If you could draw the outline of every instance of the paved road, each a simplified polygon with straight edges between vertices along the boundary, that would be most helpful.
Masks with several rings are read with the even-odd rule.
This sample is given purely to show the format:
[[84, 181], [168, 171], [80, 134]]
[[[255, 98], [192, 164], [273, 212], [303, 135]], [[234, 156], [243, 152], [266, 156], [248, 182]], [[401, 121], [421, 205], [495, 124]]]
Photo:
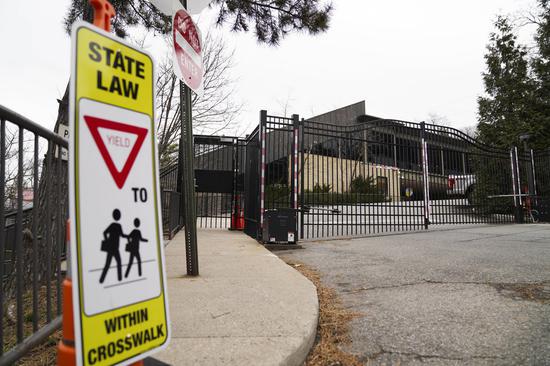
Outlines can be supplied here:
[[284, 253], [282, 257], [301, 261], [320, 270], [324, 281], [339, 292], [347, 306], [361, 313], [352, 323], [352, 345], [348, 348], [367, 364], [378, 365], [550, 365], [550, 225], [527, 225], [477, 226], [451, 230], [444, 230], [346, 240], [321, 241], [305, 243], [305, 249]]

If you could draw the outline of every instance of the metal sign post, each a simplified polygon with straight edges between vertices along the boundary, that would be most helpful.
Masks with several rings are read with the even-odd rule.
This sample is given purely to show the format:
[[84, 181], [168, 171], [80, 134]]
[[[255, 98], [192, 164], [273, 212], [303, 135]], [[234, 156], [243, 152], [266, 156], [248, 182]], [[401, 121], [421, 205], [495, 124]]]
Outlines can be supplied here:
[[[179, 148], [179, 165], [178, 178], [183, 190], [181, 207], [184, 213], [185, 223], [185, 233], [187, 268], [187, 274], [194, 276], [199, 275], [197, 242], [196, 219], [195, 183], [193, 162], [194, 154], [192, 122], [192, 106], [191, 89], [186, 83], [190, 83], [195, 88], [202, 88], [202, 59], [200, 55], [201, 47], [197, 29], [189, 16], [184, 11], [180, 10], [175, 13], [173, 20], [174, 63], [174, 71], [180, 79], [180, 102], [181, 130]], [[182, 6], [187, 7], [187, 0], [182, 0]]]

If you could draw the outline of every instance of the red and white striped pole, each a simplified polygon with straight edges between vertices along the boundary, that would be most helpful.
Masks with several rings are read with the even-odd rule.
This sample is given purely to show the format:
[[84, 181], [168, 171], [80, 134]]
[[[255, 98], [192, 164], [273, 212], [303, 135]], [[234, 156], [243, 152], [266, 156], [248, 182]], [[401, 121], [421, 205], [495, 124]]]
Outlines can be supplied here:
[[267, 111], [263, 110], [260, 113], [260, 127], [259, 131], [260, 145], [260, 221], [260, 227], [259, 229], [263, 231], [264, 216], [265, 208], [265, 189], [267, 164], [266, 139]]

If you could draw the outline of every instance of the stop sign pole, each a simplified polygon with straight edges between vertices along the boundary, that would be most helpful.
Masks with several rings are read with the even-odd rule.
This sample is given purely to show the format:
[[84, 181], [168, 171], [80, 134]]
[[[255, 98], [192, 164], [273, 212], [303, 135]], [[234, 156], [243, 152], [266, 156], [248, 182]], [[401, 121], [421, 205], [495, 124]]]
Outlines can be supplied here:
[[[185, 218], [185, 235], [187, 266], [187, 274], [191, 276], [198, 276], [199, 274], [196, 221], [195, 181], [193, 164], [194, 154], [194, 144], [192, 124], [192, 105], [191, 90], [180, 78], [180, 106], [181, 128], [178, 156], [178, 182], [179, 190], [182, 194], [180, 204], [180, 213], [183, 210]], [[187, 0], [180, 0], [185, 9], [187, 7]]]

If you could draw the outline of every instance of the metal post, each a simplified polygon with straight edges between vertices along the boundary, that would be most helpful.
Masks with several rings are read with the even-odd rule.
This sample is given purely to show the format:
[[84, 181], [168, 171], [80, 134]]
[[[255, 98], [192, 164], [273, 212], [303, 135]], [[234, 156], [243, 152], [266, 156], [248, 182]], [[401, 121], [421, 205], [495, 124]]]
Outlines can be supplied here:
[[[187, 275], [196, 276], [199, 274], [197, 244], [196, 219], [195, 183], [193, 162], [194, 158], [194, 150], [192, 124], [192, 106], [191, 89], [180, 80], [180, 98], [181, 134], [179, 152], [182, 156], [183, 168], [182, 172], [183, 194], [183, 198], [185, 214], [185, 234], [187, 267]], [[187, 9], [187, 0], [181, 0], [182, 5]]]
[[530, 133], [524, 133], [519, 136], [519, 140], [523, 142], [524, 150], [523, 157], [529, 160], [528, 165], [527, 171], [528, 187], [528, 196], [525, 200], [529, 209], [533, 204], [537, 205], [536, 191], [535, 174], [534, 159], [533, 150], [529, 149], [528, 142], [531, 137]]
[[530, 160], [531, 164], [532, 184], [532, 188], [533, 188], [532, 192], [536, 197], [537, 195], [536, 174], [535, 167], [534, 152], [531, 148], [530, 150]]
[[299, 202], [300, 214], [300, 238], [303, 239], [304, 237], [304, 182], [305, 168], [304, 164], [305, 162], [305, 158], [304, 154], [305, 152], [304, 129], [305, 126], [304, 119], [302, 119], [299, 125], [299, 133], [300, 133], [298, 141], [299, 145], [300, 157], [300, 169], [299, 167], [300, 175], [300, 193], [299, 197], [300, 203]]
[[32, 229], [32, 264], [33, 268], [32, 275], [32, 286], [33, 300], [32, 304], [33, 314], [32, 318], [33, 322], [33, 332], [37, 332], [39, 323], [39, 312], [38, 295], [39, 287], [38, 280], [39, 282], [38, 270], [39, 266], [38, 249], [38, 218], [39, 196], [39, 169], [38, 171], [39, 163], [38, 155], [39, 147], [39, 135], [35, 133], [34, 137], [33, 168], [33, 208]]
[[[24, 282], [23, 275], [23, 239], [22, 235], [23, 227], [23, 203], [22, 199], [23, 191], [23, 162], [24, 140], [23, 127], [19, 125], [18, 146], [17, 194], [16, 236], [15, 234], [16, 256], [16, 308], [17, 322], [16, 326], [17, 340], [18, 344], [22, 342], [24, 337], [24, 333], [23, 320], [24, 316], [23, 311], [23, 286]], [[4, 226], [1, 230], [5, 230]], [[50, 262], [45, 265], [50, 265]]]
[[[0, 206], [0, 226], [3, 230], [0, 236], [0, 278], [4, 278], [5, 248], [6, 247], [5, 226], [5, 164], [6, 151], [5, 144], [5, 120], [0, 118], [0, 202], [3, 202]], [[0, 316], [0, 356], [2, 356], [4, 352], [4, 315]], [[0, 309], [4, 309], [4, 286], [0, 286]]]
[[511, 162], [512, 174], [513, 192], [515, 211], [515, 219], [516, 223], [523, 223], [523, 217], [522, 213], [523, 209], [522, 205], [520, 180], [518, 158], [518, 152], [517, 147], [513, 147], [510, 151]]
[[397, 147], [396, 134], [394, 129], [392, 136], [393, 150], [393, 166], [396, 167], [398, 166], [397, 159]]
[[529, 163], [530, 167], [529, 167], [527, 176], [528, 180], [528, 191], [529, 195], [533, 195], [535, 194], [534, 181], [534, 169], [532, 157], [532, 150], [529, 149], [528, 144], [528, 137], [523, 139], [524, 149], [524, 156], [526, 156], [530, 151], [529, 158]]
[[424, 192], [423, 196], [424, 202], [424, 226], [427, 231], [430, 221], [430, 202], [429, 195], [430, 191], [429, 184], [429, 173], [428, 156], [428, 152], [427, 143], [425, 139], [425, 123], [421, 121], [421, 144], [422, 162], [423, 184], [423, 188]]
[[260, 140], [260, 187], [259, 204], [260, 210], [259, 214], [260, 214], [259, 220], [260, 224], [258, 230], [258, 237], [261, 238], [263, 234], [264, 213], [265, 209], [265, 198], [266, 170], [266, 137], [267, 115], [267, 111], [263, 110], [260, 113], [259, 140]]
[[[292, 115], [293, 125], [292, 146], [292, 150], [291, 154], [292, 158], [291, 169], [291, 175], [289, 178], [291, 181], [291, 206], [294, 210], [294, 214], [297, 219], [298, 199], [298, 183], [299, 165], [298, 161], [299, 127], [299, 117], [296, 113]], [[294, 229], [297, 230], [297, 220], [295, 220], [296, 226]], [[297, 235], [296, 242], [297, 242], [298, 237]]]
[[[182, 106], [183, 106], [182, 100], [182, 96], [180, 95], [180, 115], [181, 125], [178, 152], [177, 179], [176, 177], [176, 191], [180, 193], [180, 197], [179, 214], [181, 218], [185, 218], [185, 214], [184, 211], [185, 205], [183, 189], [184, 170], [183, 153], [183, 147], [185, 143], [185, 140], [183, 132], [184, 119]], [[181, 94], [181, 84], [180, 86], [180, 92]], [[180, 80], [180, 84], [182, 83]]]
[[232, 197], [230, 203], [231, 207], [229, 208], [231, 213], [229, 226], [230, 230], [236, 229], [234, 224], [238, 225], [238, 220], [240, 212], [237, 212], [240, 210], [239, 199], [237, 190], [238, 160], [238, 140], [233, 138], [232, 147]]
[[299, 127], [299, 117], [296, 113], [292, 115], [293, 123], [293, 128], [292, 155], [292, 166], [291, 173], [292, 171], [291, 184], [291, 188], [292, 194], [291, 201], [293, 210], [298, 208], [298, 180], [299, 166], [298, 161]]

